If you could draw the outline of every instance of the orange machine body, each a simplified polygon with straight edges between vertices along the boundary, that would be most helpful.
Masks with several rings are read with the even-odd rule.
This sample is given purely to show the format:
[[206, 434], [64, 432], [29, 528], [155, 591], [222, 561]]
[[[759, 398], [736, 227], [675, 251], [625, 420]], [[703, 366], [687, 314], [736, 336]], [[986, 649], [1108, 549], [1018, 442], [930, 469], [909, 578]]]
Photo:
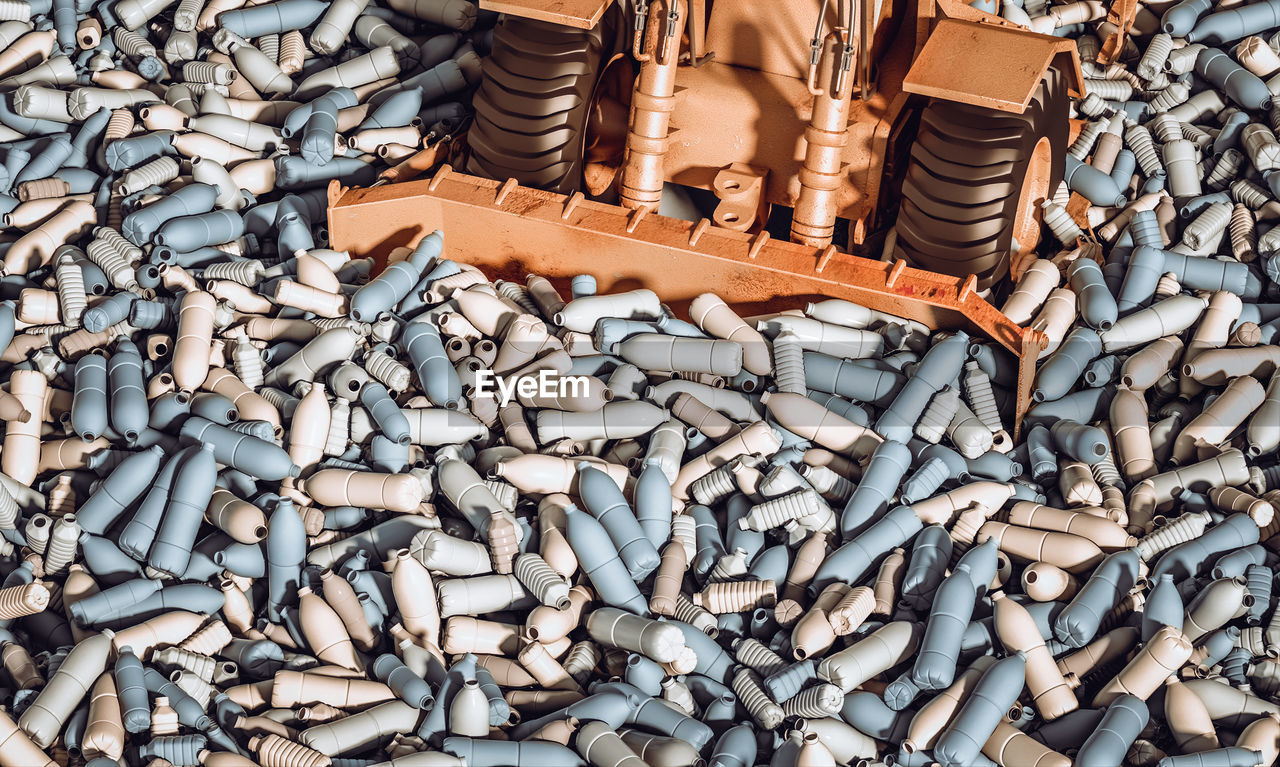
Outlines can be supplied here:
[[[332, 247], [378, 258], [439, 228], [446, 232], [448, 258], [478, 265], [492, 275], [519, 278], [532, 271], [560, 281], [582, 272], [596, 275], [601, 291], [647, 286], [676, 306], [710, 289], [745, 311], [794, 307], [821, 297], [843, 298], [939, 328], [978, 331], [1020, 358], [1019, 421], [1044, 334], [1014, 325], [978, 294], [975, 281], [851, 255], [869, 250], [868, 237], [896, 202], [890, 194], [913, 139], [915, 94], [1021, 113], [1050, 66], [1065, 72], [1071, 93], [1084, 94], [1076, 47], [1068, 40], [1037, 34], [954, 0], [886, 0], [854, 3], [859, 20], [825, 40], [822, 65], [810, 67], [809, 42], [822, 0], [781, 0], [765, 3], [719, 0], [706, 14], [704, 0], [654, 0], [644, 48], [634, 51], [640, 73], [630, 96], [631, 134], [613, 129], [611, 141], [627, 141], [626, 158], [612, 166], [588, 163], [584, 174], [589, 192], [608, 188], [620, 173], [621, 205], [477, 177], [454, 170], [443, 151], [372, 188], [330, 187], [329, 232]], [[609, 6], [608, 0], [481, 0], [484, 8], [581, 28], [593, 26]], [[722, 202], [710, 220], [688, 221], [658, 215], [651, 191], [665, 182], [714, 191]], [[676, 48], [688, 50], [678, 61], [664, 46], [654, 13], [689, 14], [694, 20], [675, 34]], [[794, 208], [792, 243], [771, 238], [762, 226], [770, 204]], [[829, 61], [833, 42], [858, 50], [850, 72], [838, 80]], [[830, 246], [834, 218], [849, 220], [848, 241]], [[601, 115], [620, 114], [615, 103], [592, 110]], [[828, 28], [834, 28], [836, 3], [830, 3]], [[656, 121], [645, 108], [665, 111]]]

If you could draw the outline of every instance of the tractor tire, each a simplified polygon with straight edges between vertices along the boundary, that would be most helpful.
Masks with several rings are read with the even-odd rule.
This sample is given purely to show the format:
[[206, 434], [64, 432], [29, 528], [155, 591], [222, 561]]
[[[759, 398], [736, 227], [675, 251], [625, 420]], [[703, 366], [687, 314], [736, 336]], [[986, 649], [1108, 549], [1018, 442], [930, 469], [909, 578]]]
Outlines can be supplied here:
[[499, 180], [514, 179], [524, 185], [565, 194], [579, 190], [583, 184], [584, 142], [593, 91], [616, 44], [617, 14], [609, 13], [590, 31], [511, 16], [502, 17], [494, 30], [492, 52], [482, 64], [482, 82], [474, 97], [475, 120], [468, 134], [470, 154], [466, 167], [468, 173]]
[[1063, 177], [1068, 134], [1066, 79], [1057, 69], [1049, 69], [1022, 115], [935, 99], [925, 106], [902, 186], [902, 201], [896, 224], [898, 254], [915, 267], [956, 276], [976, 275], [980, 291], [997, 286], [1011, 268], [1034, 251], [1040, 236], [1040, 204], [1051, 195]]

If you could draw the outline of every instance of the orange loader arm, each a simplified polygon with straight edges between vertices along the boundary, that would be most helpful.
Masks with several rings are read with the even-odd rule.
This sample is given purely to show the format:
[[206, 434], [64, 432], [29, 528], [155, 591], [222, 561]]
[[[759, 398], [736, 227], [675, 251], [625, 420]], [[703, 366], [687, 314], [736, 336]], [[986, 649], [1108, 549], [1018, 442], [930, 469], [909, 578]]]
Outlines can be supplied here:
[[746, 314], [799, 307], [812, 300], [841, 298], [938, 329], [965, 330], [990, 338], [1020, 359], [1016, 429], [1028, 407], [1037, 357], [1048, 341], [1044, 333], [1016, 325], [977, 293], [975, 277], [959, 278], [911, 268], [902, 261], [888, 263], [840, 253], [835, 246], [820, 248], [772, 239], [766, 231], [754, 234], [714, 227], [707, 218], [696, 223], [589, 200], [579, 192], [568, 196], [519, 185], [513, 178], [501, 183], [458, 172], [446, 163], [428, 179], [366, 188], [346, 188], [333, 181], [329, 188], [328, 224], [331, 246], [357, 257], [373, 256], [381, 262], [394, 247], [411, 247], [436, 228], [445, 232], [448, 258], [481, 267], [489, 277], [520, 281], [533, 272], [564, 286], [574, 274], [593, 274], [602, 292], [647, 287], [679, 311], [701, 292], [713, 291]]

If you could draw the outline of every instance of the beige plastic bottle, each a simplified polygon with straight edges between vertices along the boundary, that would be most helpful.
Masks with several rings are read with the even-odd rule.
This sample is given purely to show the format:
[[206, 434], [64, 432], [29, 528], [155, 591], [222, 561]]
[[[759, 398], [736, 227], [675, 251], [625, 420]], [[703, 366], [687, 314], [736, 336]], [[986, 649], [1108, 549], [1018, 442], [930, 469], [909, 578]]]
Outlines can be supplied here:
[[298, 619], [303, 636], [316, 658], [326, 663], [331, 663], [353, 671], [363, 671], [363, 666], [341, 617], [326, 601], [307, 587], [302, 587], [298, 592], [299, 602]]
[[1102, 493], [1101, 488], [1091, 472], [1089, 466], [1079, 461], [1069, 461], [1061, 466], [1058, 478], [1059, 491], [1069, 506], [1099, 506], [1102, 502]]
[[1183, 684], [1201, 698], [1213, 719], [1218, 720], [1243, 714], [1261, 716], [1274, 713], [1280, 714], [1280, 706], [1272, 702], [1240, 689], [1224, 684], [1215, 679], [1201, 679], [1184, 679]]
[[468, 615], [475, 616], [509, 609], [528, 595], [520, 581], [513, 575], [490, 574], [466, 578], [454, 578], [441, 580], [436, 588], [441, 618], [447, 618], [457, 615]]
[[442, 630], [440, 649], [447, 655], [471, 653], [479, 655], [490, 655], [512, 657], [517, 653], [520, 643], [520, 625], [489, 620], [481, 620], [470, 616], [460, 615], [447, 619]]
[[326, 703], [342, 708], [362, 708], [397, 699], [394, 692], [384, 684], [363, 679], [334, 677], [312, 672], [280, 670], [271, 681], [270, 702], [271, 707], [292, 707], [317, 703]]
[[993, 656], [985, 655], [976, 659], [960, 673], [949, 687], [923, 704], [908, 725], [906, 737], [900, 746], [908, 753], [932, 749], [938, 738], [969, 696], [984, 672], [995, 660]]
[[403, 513], [415, 513], [424, 498], [424, 492], [421, 482], [411, 474], [388, 474], [376, 472], [341, 469], [320, 469], [301, 482], [301, 489], [319, 504], [326, 506], [341, 506], [348, 505], [387, 510]]
[[993, 513], [1002, 507], [1013, 494], [1015, 488], [1010, 484], [987, 481], [969, 483], [951, 491], [915, 503], [910, 507], [924, 525], [936, 524], [951, 525], [956, 515], [978, 502]]
[[327, 441], [330, 424], [331, 409], [324, 384], [318, 381], [311, 384], [309, 390], [299, 401], [290, 425], [288, 451], [291, 461], [305, 471], [324, 457], [324, 448]]
[[181, 390], [194, 391], [204, 383], [209, 372], [210, 346], [212, 342], [217, 301], [213, 295], [203, 291], [189, 291], [183, 297], [179, 307], [177, 336], [174, 344], [173, 361], [173, 374], [175, 382]]
[[[1183, 362], [1191, 362], [1204, 350], [1226, 347], [1233, 326], [1238, 322], [1243, 307], [1241, 298], [1227, 291], [1216, 291], [1210, 295], [1207, 308], [1187, 343], [1186, 350], [1183, 356]], [[1200, 392], [1204, 386], [1190, 377], [1183, 376], [1178, 379], [1179, 394], [1189, 400]]]
[[206, 511], [206, 519], [212, 524], [225, 532], [239, 543], [255, 544], [263, 540], [267, 535], [266, 517], [261, 508], [239, 498], [229, 491], [218, 487], [214, 492]]
[[759, 399], [781, 426], [804, 438], [838, 453], [847, 455], [857, 462], [869, 457], [883, 439], [871, 429], [859, 425], [833, 412], [805, 395], [787, 392], [764, 392]]
[[846, 694], [876, 675], [902, 662], [914, 653], [923, 634], [923, 624], [909, 621], [895, 621], [885, 625], [868, 636], [845, 649], [827, 656], [818, 664], [817, 674], [819, 678], [836, 685]]
[[1250, 375], [1244, 375], [1231, 380], [1223, 391], [1205, 408], [1196, 415], [1179, 433], [1173, 443], [1172, 460], [1175, 464], [1184, 465], [1195, 460], [1197, 447], [1201, 445], [1215, 446], [1227, 440], [1264, 401], [1265, 389], [1257, 379]]
[[826, 558], [827, 554], [826, 547], [830, 534], [823, 532], [817, 532], [807, 537], [797, 550], [780, 595], [780, 600], [797, 601], [804, 597], [805, 590]]
[[[554, 493], [543, 497], [538, 506], [539, 552], [545, 562], [566, 581], [571, 581], [578, 569], [579, 565], [577, 557], [568, 541], [566, 507], [573, 502], [565, 493]], [[619, 465], [609, 463], [605, 467], [616, 467]], [[619, 477], [613, 477], [616, 483]]]
[[1235, 743], [1236, 747], [1259, 751], [1263, 754], [1260, 764], [1273, 764], [1280, 755], [1280, 714], [1271, 713], [1254, 720], [1241, 731]]
[[49, 748], [60, 733], [64, 724], [87, 694], [90, 687], [105, 670], [111, 648], [112, 639], [108, 634], [100, 633], [90, 636], [75, 645], [31, 705], [18, 720], [19, 725], [41, 748]]
[[1121, 381], [1124, 386], [1136, 392], [1142, 392], [1154, 385], [1162, 376], [1170, 371], [1183, 352], [1184, 344], [1178, 336], [1165, 336], [1152, 342], [1127, 358], [1121, 369]]
[[279, 411], [260, 395], [251, 389], [233, 373], [223, 368], [211, 368], [203, 384], [202, 389], [227, 397], [235, 404], [242, 420], [261, 420], [269, 422], [278, 431], [282, 425]]
[[869, 586], [858, 586], [848, 590], [836, 605], [828, 611], [828, 620], [837, 636], [846, 636], [854, 632], [875, 611], [876, 601], [874, 590]]
[[1223, 386], [1230, 378], [1246, 375], [1268, 377], [1280, 364], [1280, 346], [1274, 345], [1264, 346], [1260, 345], [1255, 347], [1211, 349], [1200, 352], [1190, 361], [1183, 364], [1181, 372], [1184, 377], [1189, 377], [1206, 386]]
[[551, 643], [560, 641], [579, 625], [582, 613], [586, 606], [592, 599], [592, 593], [585, 584], [577, 584], [569, 590], [569, 607], [559, 609], [545, 605], [534, 608], [530, 611], [525, 624], [525, 635], [542, 643]]
[[649, 602], [650, 610], [658, 615], [673, 616], [676, 608], [676, 597], [681, 593], [685, 573], [688, 567], [688, 559], [683, 545], [678, 541], [673, 540], [666, 543], [661, 554], [661, 562], [657, 571], [651, 596]]
[[1073, 761], [1067, 756], [1052, 750], [1006, 721], [999, 721], [982, 748], [982, 753], [1002, 767], [1024, 767], [1029, 764], [1038, 767], [1071, 767]]
[[430, 571], [437, 572], [450, 576], [462, 577], [492, 573], [492, 565], [487, 547], [479, 541], [468, 541], [451, 536], [441, 530], [427, 529], [415, 535], [410, 545], [410, 553]]
[[1117, 464], [1128, 483], [1135, 483], [1157, 473], [1145, 399], [1140, 392], [1127, 387], [1121, 387], [1116, 390], [1109, 407], [1109, 416], [1118, 460]]
[[401, 701], [396, 700], [380, 704], [331, 722], [311, 726], [301, 732], [298, 739], [302, 744], [320, 753], [331, 757], [346, 753], [359, 753], [391, 734], [412, 731], [417, 724], [420, 710]]
[[492, 476], [504, 480], [526, 493], [542, 494], [546, 495], [576, 493], [577, 463], [587, 459], [595, 467], [609, 475], [621, 489], [625, 487], [628, 471], [625, 466], [587, 457], [564, 458], [559, 456], [536, 454], [526, 454], [500, 460], [493, 466]]
[[713, 293], [703, 293], [691, 302], [689, 309], [691, 319], [703, 331], [715, 337], [739, 343], [743, 349], [742, 367], [754, 375], [769, 375], [772, 371], [773, 364], [768, 343], [762, 334], [742, 320], [720, 297]]
[[117, 632], [111, 639], [111, 644], [115, 648], [131, 647], [138, 656], [145, 660], [152, 648], [162, 645], [181, 643], [196, 632], [207, 619], [205, 615], [179, 610], [174, 610]]
[[552, 321], [557, 325], [579, 332], [590, 333], [599, 319], [606, 317], [618, 317], [643, 320], [655, 320], [662, 316], [660, 298], [652, 291], [645, 288], [625, 292], [585, 296], [573, 299], [554, 314]]
[[1079, 703], [1074, 693], [1061, 674], [1053, 656], [1047, 648], [1034, 620], [1025, 607], [997, 592], [995, 598], [994, 623], [997, 634], [1005, 648], [1010, 653], [1021, 651], [1026, 655], [1026, 684], [1032, 695], [1035, 707], [1046, 721], [1051, 721], [1079, 708]]
[[1220, 745], [1213, 721], [1203, 701], [1174, 676], [1170, 676], [1165, 682], [1164, 715], [1168, 731], [1181, 752], [1187, 754], [1216, 749]]
[[759, 454], [767, 457], [776, 453], [781, 446], [780, 438], [765, 421], [756, 421], [732, 437], [723, 441], [707, 452], [682, 465], [672, 485], [673, 496], [682, 501], [688, 500], [688, 489], [693, 481], [734, 458], [742, 455]]
[[829, 585], [819, 594], [807, 611], [795, 616], [792, 612], [804, 609], [797, 603], [779, 603], [775, 609], [775, 617], [781, 625], [785, 626], [794, 621], [791, 632], [792, 655], [797, 660], [820, 657], [835, 643], [837, 636], [829, 618], [829, 610], [833, 609], [843, 598], [850, 589], [847, 585], [838, 582]]
[[1219, 628], [1240, 615], [1253, 603], [1253, 597], [1248, 592], [1247, 583], [1244, 577], [1216, 579], [1198, 591], [1195, 597], [1186, 608], [1182, 630], [1187, 639], [1194, 642], [1203, 636]]
[[1095, 669], [1127, 656], [1138, 641], [1140, 634], [1137, 628], [1125, 626], [1113, 629], [1075, 652], [1057, 659], [1058, 666], [1064, 677], [1072, 676], [1077, 679], [1082, 679]]
[[[1130, 510], [1135, 506], [1134, 497], [1138, 492], [1150, 492], [1152, 501], [1160, 508], [1166, 507], [1172, 502], [1174, 495], [1184, 489], [1202, 492], [1216, 486], [1241, 486], [1249, 481], [1248, 464], [1242, 452], [1235, 448], [1229, 448], [1214, 457], [1153, 476], [1138, 485], [1130, 492]], [[1143, 485], [1150, 483], [1149, 490], [1143, 491]]]
[[1230, 512], [1246, 513], [1262, 528], [1270, 526], [1275, 517], [1275, 508], [1267, 499], [1260, 498], [1233, 487], [1215, 487], [1210, 489], [1208, 494], [1210, 499], [1219, 510]]
[[1073, 573], [1087, 573], [1101, 561], [1104, 552], [1089, 539], [1067, 533], [1041, 530], [991, 521], [987, 521], [979, 530], [976, 542], [980, 543], [994, 537], [1000, 550], [1013, 557], [1029, 561], [1046, 561]]
[[95, 683], [90, 694], [89, 719], [82, 739], [82, 750], [89, 754], [99, 754], [111, 759], [119, 759], [124, 751], [126, 736], [123, 724], [117, 690], [113, 675], [109, 672], [103, 672]]
[[1062, 280], [1062, 271], [1049, 259], [1036, 259], [1024, 272], [1014, 290], [1001, 308], [1001, 312], [1016, 324], [1026, 325], [1045, 302], [1051, 292], [1059, 287]]
[[38, 472], [42, 421], [37, 415], [44, 412], [44, 402], [48, 388], [48, 382], [42, 373], [37, 370], [15, 370], [10, 374], [9, 392], [20, 401], [22, 407], [32, 415], [26, 422], [14, 421], [7, 422], [3, 444], [0, 454], [0, 471], [24, 485], [32, 485]]
[[1077, 592], [1079, 584], [1075, 577], [1055, 565], [1041, 561], [1036, 561], [1024, 568], [1021, 578], [1024, 592], [1034, 600], [1042, 602], [1057, 601], [1068, 601]]
[[437, 602], [434, 584], [430, 574], [405, 548], [396, 552], [394, 568], [392, 572], [392, 590], [406, 630], [415, 635], [428, 645], [439, 646], [440, 640], [441, 618]]
[[575, 748], [592, 767], [650, 767], [649, 763], [640, 758], [623, 740], [621, 736], [605, 722], [592, 721], [581, 725], [574, 739]]
[[326, 756], [297, 742], [291, 741], [273, 733], [250, 738], [247, 747], [257, 755], [259, 761], [264, 764], [285, 765], [289, 767], [328, 767], [330, 759]]
[[41, 688], [45, 685], [45, 681], [29, 652], [26, 648], [14, 642], [5, 642], [0, 648], [0, 660], [8, 673], [20, 690]]
[[7, 712], [0, 711], [0, 767], [60, 767], [27, 733], [23, 731]]
[[0, 589], [0, 619], [7, 619], [11, 620], [43, 612], [48, 608], [51, 597], [51, 592], [45, 584], [40, 582], [34, 582]]
[[1150, 697], [1169, 676], [1176, 673], [1191, 655], [1192, 644], [1178, 628], [1165, 626], [1154, 635], [1116, 676], [1097, 693], [1091, 705], [1096, 708], [1108, 705], [1122, 694], [1128, 693], [1145, 700]]
[[524, 642], [517, 656], [517, 660], [537, 681], [540, 686], [546, 689], [555, 689], [581, 691], [579, 684], [551, 654], [545, 645], [537, 641]]
[[1131, 547], [1137, 542], [1124, 528], [1104, 517], [1082, 511], [1059, 509], [1025, 501], [1013, 504], [1008, 513], [1008, 522], [1012, 524], [1052, 531], [1068, 533], [1089, 539], [1103, 549], [1108, 550]]
[[458, 690], [450, 704], [448, 720], [448, 728], [450, 733], [457, 736], [482, 738], [489, 734], [489, 704], [484, 692], [480, 688], [475, 678], [464, 681], [462, 688]]

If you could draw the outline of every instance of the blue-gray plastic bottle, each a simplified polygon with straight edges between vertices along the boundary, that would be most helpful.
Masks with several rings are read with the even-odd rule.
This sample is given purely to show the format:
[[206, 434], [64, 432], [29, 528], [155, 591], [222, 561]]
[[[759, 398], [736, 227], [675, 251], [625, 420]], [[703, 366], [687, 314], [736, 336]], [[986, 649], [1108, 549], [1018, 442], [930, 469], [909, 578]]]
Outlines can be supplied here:
[[936, 393], [956, 379], [962, 369], [968, 353], [969, 335], [962, 331], [934, 345], [919, 362], [913, 374], [898, 391], [891, 404], [876, 422], [875, 431], [887, 439], [905, 444], [911, 439], [916, 423], [931, 399]]
[[410, 423], [384, 385], [376, 381], [369, 381], [363, 385], [360, 394], [360, 402], [368, 411], [386, 438], [400, 445], [409, 445], [411, 438]]
[[568, 541], [599, 597], [604, 603], [641, 615], [648, 615], [648, 602], [640, 592], [604, 528], [592, 515], [571, 504], [566, 508]]
[[944, 767], [969, 767], [975, 763], [983, 745], [1023, 690], [1025, 679], [1025, 657], [1021, 651], [997, 661], [987, 668], [969, 696], [939, 738], [933, 750], [934, 757]]
[[856, 538], [846, 543], [829, 555], [817, 571], [807, 591], [816, 596], [823, 588], [836, 581], [852, 585], [861, 581], [879, 561], [896, 547], [902, 545], [923, 528], [922, 522], [909, 507], [901, 506], [891, 510]]
[[117, 541], [122, 550], [140, 561], [145, 561], [160, 525], [164, 509], [167, 503], [171, 486], [178, 469], [186, 459], [199, 449], [199, 445], [191, 445], [172, 456], [166, 461], [152, 481], [130, 522], [124, 527]]
[[410, 292], [422, 277], [424, 265], [409, 259], [391, 264], [376, 277], [358, 289], [351, 298], [349, 313], [352, 319], [363, 322], [372, 322], [380, 315], [400, 303]]
[[605, 530], [634, 581], [640, 582], [659, 565], [660, 559], [657, 550], [645, 535], [621, 490], [609, 475], [584, 461], [579, 463], [577, 469], [578, 494], [589, 512], [596, 518]]
[[849, 540], [863, 530], [870, 521], [881, 516], [887, 509], [912, 463], [913, 457], [910, 449], [903, 443], [887, 439], [876, 447], [869, 460], [858, 483], [843, 510], [840, 521], [841, 534], [845, 540]]
[[[311, 102], [311, 109], [303, 126], [300, 147], [302, 157], [310, 163], [322, 165], [332, 160], [334, 155], [339, 110], [356, 106], [358, 99], [356, 93], [349, 88], [335, 88]], [[367, 322], [352, 314], [353, 318]]]
[[946, 568], [951, 559], [953, 544], [947, 529], [941, 524], [926, 526], [914, 543], [901, 587], [901, 601], [916, 610], [927, 610], [932, 604], [935, 592], [944, 579]]
[[302, 565], [307, 553], [306, 531], [300, 516], [289, 499], [281, 497], [269, 518], [266, 543], [268, 570], [268, 617], [274, 621], [279, 619], [281, 608], [295, 603], [302, 573]]
[[1057, 400], [1067, 394], [1081, 377], [1089, 364], [1103, 353], [1102, 339], [1092, 328], [1078, 326], [1069, 333], [1057, 350], [1043, 362], [1037, 374], [1033, 396], [1038, 403]]
[[145, 732], [149, 729], [151, 721], [151, 709], [147, 691], [144, 681], [144, 668], [139, 658], [135, 655], [130, 647], [123, 647], [118, 650], [116, 663], [113, 670], [119, 700], [122, 719], [126, 731], [135, 734]]
[[205, 444], [179, 467], [174, 478], [158, 533], [147, 560], [154, 569], [176, 576], [184, 573], [190, 559], [192, 546], [203, 520], [204, 511], [212, 496], [217, 479], [217, 466], [212, 446]]
[[1116, 301], [1106, 284], [1101, 267], [1090, 258], [1079, 258], [1072, 263], [1068, 270], [1068, 279], [1072, 290], [1076, 293], [1080, 316], [1088, 325], [1096, 330], [1105, 330], [1110, 328], [1117, 319], [1118, 313]]
[[191, 415], [182, 423], [180, 434], [184, 439], [212, 445], [216, 461], [250, 475], [266, 481], [278, 481], [290, 476], [297, 477], [300, 470], [290, 459], [287, 452], [279, 446], [248, 434], [243, 434], [200, 417]]
[[218, 16], [218, 24], [240, 36], [247, 39], [298, 29], [305, 29], [318, 21], [328, 8], [330, 4], [319, 0], [279, 0], [257, 6], [236, 9], [224, 12]]
[[724, 731], [713, 748], [712, 755], [708, 761], [708, 767], [753, 767], [756, 761], [758, 750], [756, 735], [752, 726], [748, 724], [738, 724]]
[[415, 321], [406, 324], [401, 334], [400, 342], [412, 362], [418, 377], [419, 383], [429, 400], [438, 407], [457, 408], [461, 400], [461, 385], [456, 371], [446, 354], [438, 329], [431, 322]]
[[85, 329], [94, 333], [102, 332], [111, 326], [128, 318], [133, 302], [138, 299], [138, 295], [130, 291], [121, 291], [98, 303], [84, 312], [82, 316], [82, 324]]
[[131, 455], [119, 464], [97, 487], [75, 514], [82, 530], [100, 536], [115, 522], [128, 506], [137, 500], [150, 486], [160, 468], [164, 450], [158, 446]]
[[1260, 535], [1258, 526], [1247, 514], [1236, 513], [1209, 528], [1199, 537], [1174, 546], [1163, 553], [1152, 568], [1148, 577], [1155, 578], [1164, 573], [1172, 573], [1176, 582], [1197, 574], [1209, 565], [1217, 554], [1259, 543]]
[[1072, 648], [1082, 647], [1096, 636], [1104, 618], [1127, 593], [1136, 585], [1140, 570], [1140, 558], [1132, 548], [1112, 553], [1104, 558], [1070, 602], [1057, 617], [1053, 624], [1053, 634], [1060, 641]]
[[[977, 595], [977, 589], [968, 565], [962, 563], [948, 576], [935, 593], [922, 641], [911, 672], [911, 680], [919, 690], [940, 690], [950, 686], [954, 680], [964, 629], [971, 619]], [[886, 704], [899, 711], [910, 703], [910, 698], [895, 701], [886, 688]]]
[[197, 214], [181, 216], [167, 220], [152, 236], [154, 242], [183, 252], [196, 250], [200, 248], [233, 241], [245, 233], [244, 219], [234, 210], [220, 209]]
[[108, 377], [111, 394], [109, 417], [111, 428], [117, 433], [123, 436], [126, 442], [132, 444], [147, 426], [149, 418], [142, 361], [136, 346], [126, 338], [121, 338], [108, 363]]
[[151, 204], [126, 216], [121, 224], [121, 231], [128, 240], [138, 246], [149, 244], [156, 232], [167, 222], [181, 216], [192, 216], [212, 211], [216, 202], [218, 191], [214, 185], [199, 183], [187, 185]]
[[435, 702], [435, 698], [427, 682], [411, 670], [395, 655], [388, 653], [379, 656], [372, 665], [372, 671], [374, 676], [388, 685], [403, 701], [424, 711], [431, 709]]
[[670, 538], [673, 501], [670, 482], [662, 471], [660, 462], [655, 457], [646, 460], [634, 487], [634, 497], [636, 516], [645, 536], [656, 549], [661, 546]]

